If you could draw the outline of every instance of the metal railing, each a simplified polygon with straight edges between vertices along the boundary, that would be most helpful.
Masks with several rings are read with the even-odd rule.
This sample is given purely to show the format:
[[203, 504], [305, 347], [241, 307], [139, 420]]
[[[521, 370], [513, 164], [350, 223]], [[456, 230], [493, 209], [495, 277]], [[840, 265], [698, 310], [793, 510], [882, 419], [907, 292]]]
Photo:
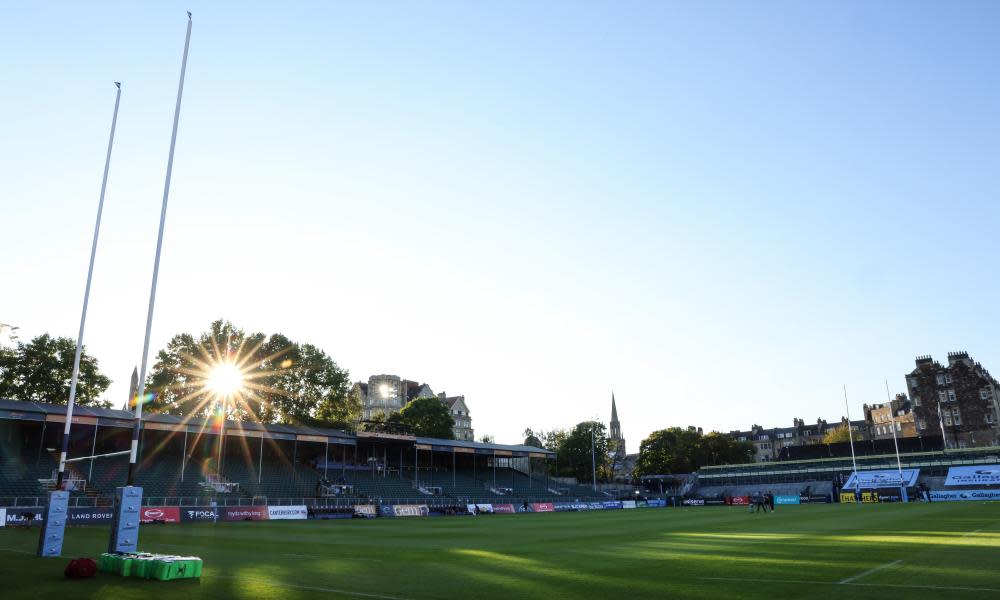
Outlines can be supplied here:
[[[165, 506], [210, 507], [214, 501], [217, 507], [238, 506], [278, 506], [301, 505], [333, 508], [367, 504], [409, 504], [439, 507], [467, 504], [515, 504], [542, 502], [583, 502], [607, 500], [608, 496], [602, 494], [598, 496], [576, 496], [566, 495], [555, 498], [551, 495], [539, 496], [530, 495], [520, 496], [459, 496], [375, 497], [336, 498], [332, 497], [273, 497], [259, 496], [254, 498], [217, 496], [149, 496], [143, 498], [143, 506], [161, 507]], [[30, 496], [0, 496], [0, 507], [16, 508], [44, 507], [48, 496]], [[90, 508], [112, 506], [114, 500], [110, 497], [70, 496], [69, 507]]]

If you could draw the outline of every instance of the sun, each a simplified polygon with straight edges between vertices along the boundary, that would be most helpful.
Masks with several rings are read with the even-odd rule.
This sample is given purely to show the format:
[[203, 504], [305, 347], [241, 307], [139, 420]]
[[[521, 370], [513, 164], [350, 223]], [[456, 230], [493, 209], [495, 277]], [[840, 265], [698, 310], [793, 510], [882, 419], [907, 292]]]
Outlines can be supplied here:
[[242, 390], [244, 382], [244, 377], [242, 372], [234, 363], [224, 362], [213, 367], [206, 378], [205, 387], [216, 394], [224, 396], [231, 396]]

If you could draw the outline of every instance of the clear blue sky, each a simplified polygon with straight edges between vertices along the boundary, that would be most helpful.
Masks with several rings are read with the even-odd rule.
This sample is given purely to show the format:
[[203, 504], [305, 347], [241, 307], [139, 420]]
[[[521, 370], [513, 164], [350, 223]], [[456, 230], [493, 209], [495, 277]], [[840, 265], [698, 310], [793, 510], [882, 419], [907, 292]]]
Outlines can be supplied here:
[[885, 401], [884, 378], [899, 392], [916, 355], [962, 349], [1000, 371], [997, 178], [1000, 171], [1000, 4], [989, 2], [758, 2], [230, 3], [24, 3], [4, 8], [0, 146], [0, 321], [22, 326], [22, 338], [46, 332], [75, 337], [116, 78], [124, 90], [86, 341], [114, 382], [108, 397], [121, 403], [140, 351], [186, 10], [195, 18], [153, 334], [156, 350], [177, 331], [200, 331], [215, 317], [321, 346], [358, 379], [383, 371], [427, 382], [437, 391], [466, 394], [477, 433], [512, 442], [526, 426], [543, 429], [608, 415], [613, 387], [631, 450], [653, 429], [682, 424], [725, 430], [841, 417], [845, 383], [857, 418], [861, 404]]

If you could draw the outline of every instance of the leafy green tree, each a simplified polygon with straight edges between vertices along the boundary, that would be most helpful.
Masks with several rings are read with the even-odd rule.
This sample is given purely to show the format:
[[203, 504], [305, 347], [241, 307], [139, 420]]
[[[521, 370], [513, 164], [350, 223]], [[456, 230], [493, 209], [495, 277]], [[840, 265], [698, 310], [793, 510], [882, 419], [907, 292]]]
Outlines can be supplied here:
[[604, 424], [596, 421], [588, 421], [577, 424], [560, 442], [556, 454], [556, 475], [575, 477], [580, 481], [592, 481], [593, 477], [592, 464], [592, 440], [595, 460], [598, 472], [606, 475], [609, 463], [608, 456], [608, 442]]
[[700, 430], [686, 429], [675, 427], [652, 432], [642, 443], [633, 473], [633, 477], [637, 478], [643, 475], [691, 473], [706, 465], [739, 463], [746, 462], [748, 454], [753, 452], [753, 445], [749, 442], [740, 442], [729, 436], [715, 432], [704, 436]]
[[[0, 347], [0, 397], [10, 399], [58, 404], [68, 403], [76, 345], [75, 341], [66, 337], [52, 337], [48, 333], [36, 337], [26, 344], [18, 341], [14, 347]], [[110, 407], [110, 402], [98, 398], [110, 386], [111, 380], [100, 372], [97, 359], [87, 354], [85, 348], [82, 353], [75, 400], [79, 405]]]
[[823, 444], [828, 444], [844, 442], [849, 442], [851, 439], [851, 435], [847, 425], [842, 424], [834, 428], [828, 429], [824, 435], [823, 440]]
[[[248, 333], [227, 321], [217, 320], [199, 335], [177, 334], [159, 354], [147, 382], [147, 390], [153, 394], [148, 402], [150, 410], [169, 414], [206, 417], [217, 413], [221, 400], [225, 404], [228, 417], [240, 420], [348, 428], [352, 427], [360, 411], [360, 398], [350, 392], [349, 374], [320, 349], [310, 344], [298, 344], [279, 334]], [[220, 364], [238, 370], [240, 381], [236, 391], [230, 395], [215, 389], [214, 383]]]
[[493, 436], [488, 434], [483, 434], [485, 435], [482, 435], [479, 441], [482, 443], [494, 443], [494, 438]]
[[425, 397], [416, 399], [404, 406], [399, 413], [399, 421], [415, 435], [443, 439], [453, 439], [454, 420], [445, 404], [435, 397]]
[[524, 445], [529, 446], [540, 448], [544, 445], [540, 438], [531, 428], [526, 428], [523, 433], [525, 437], [524, 440]]

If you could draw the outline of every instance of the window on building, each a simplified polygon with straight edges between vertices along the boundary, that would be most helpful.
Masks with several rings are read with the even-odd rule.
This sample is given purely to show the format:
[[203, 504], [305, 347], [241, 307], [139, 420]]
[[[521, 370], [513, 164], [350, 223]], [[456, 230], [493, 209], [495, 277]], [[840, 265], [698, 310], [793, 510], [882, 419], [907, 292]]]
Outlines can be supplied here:
[[963, 439], [961, 440], [959, 440], [959, 445], [958, 443], [959, 448], [966, 448], [967, 446], [967, 442]]
[[987, 411], [985, 415], [985, 420], [987, 424], [992, 424], [994, 421], [993, 413], [991, 411]]
[[947, 402], [947, 395], [945, 391], [940, 389], [939, 394], [939, 401], [943, 403], [943, 402]]
[[920, 418], [917, 422], [917, 426], [919, 430], [925, 430], [927, 429], [927, 425], [925, 420], [921, 419]]
[[956, 402], [957, 398], [955, 392], [952, 388], [947, 391], [948, 400], [951, 402]]
[[921, 401], [919, 396], [915, 395], [911, 396], [912, 401], [914, 405], [915, 406], [921, 406]]
[[945, 380], [943, 374], [937, 374], [936, 377], [936, 381], [938, 385], [944, 385]]
[[951, 384], [952, 382], [952, 377], [950, 373], [946, 373], [944, 377], [945, 381], [945, 384]]
[[952, 424], [952, 418], [950, 414], [948, 414], [944, 416], [944, 422], [946, 426], [951, 426]]
[[991, 396], [990, 391], [989, 389], [984, 389], [980, 390], [980, 398], [984, 400], [988, 400]]

